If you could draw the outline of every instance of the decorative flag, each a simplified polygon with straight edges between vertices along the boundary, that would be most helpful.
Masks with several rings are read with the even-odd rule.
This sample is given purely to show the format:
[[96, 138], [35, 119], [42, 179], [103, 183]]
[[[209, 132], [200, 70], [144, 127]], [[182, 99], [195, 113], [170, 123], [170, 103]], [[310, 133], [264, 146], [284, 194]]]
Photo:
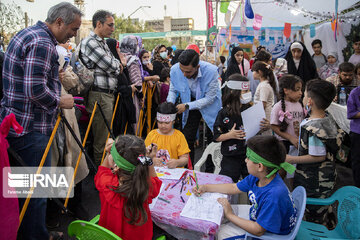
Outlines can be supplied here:
[[265, 41], [268, 42], [269, 42], [270, 38], [269, 34], [270, 36], [270, 29], [266, 28], [265, 31]]
[[[230, 1], [221, 1], [220, 6], [220, 12], [223, 13], [227, 13], [229, 4], [230, 4]], [[210, 0], [209, 2], [211, 2]]]
[[225, 21], [226, 25], [230, 25], [231, 17], [231, 12], [232, 11], [228, 10], [225, 15]]
[[287, 38], [283, 35], [283, 43], [284, 45], [287, 41]]
[[205, 1], [206, 7], [208, 18], [208, 28], [212, 28], [210, 27], [214, 26], [213, 10], [212, 5], [212, 1], [209, 1], [209, 2], [206, 0]]
[[258, 14], [255, 14], [255, 18], [253, 22], [253, 29], [255, 30], [259, 30], [261, 29], [262, 21], [262, 16]]
[[310, 26], [310, 36], [311, 38], [315, 37], [316, 33], [315, 26], [316, 25], [312, 24]]
[[208, 31], [208, 39], [211, 45], [213, 45], [217, 35], [217, 31], [216, 26], [211, 27]]
[[251, 6], [250, 0], [246, 0], [245, 3], [245, 14], [247, 18], [252, 19], [254, 18], [254, 14]]
[[334, 33], [335, 41], [337, 41], [337, 36], [336, 32], [337, 34], [338, 20], [338, 0], [335, 0], [335, 10], [336, 16], [335, 25], [335, 29]]
[[289, 38], [291, 34], [291, 23], [285, 23], [284, 28], [284, 36], [287, 38]]

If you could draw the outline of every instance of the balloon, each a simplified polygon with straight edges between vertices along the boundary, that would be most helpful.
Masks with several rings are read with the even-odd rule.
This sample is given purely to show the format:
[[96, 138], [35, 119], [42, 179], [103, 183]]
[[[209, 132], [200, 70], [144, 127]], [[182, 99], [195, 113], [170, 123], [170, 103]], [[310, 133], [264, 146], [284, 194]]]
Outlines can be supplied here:
[[171, 48], [174, 50], [172, 51], [176, 51], [177, 47], [176, 49], [176, 45], [172, 45]]

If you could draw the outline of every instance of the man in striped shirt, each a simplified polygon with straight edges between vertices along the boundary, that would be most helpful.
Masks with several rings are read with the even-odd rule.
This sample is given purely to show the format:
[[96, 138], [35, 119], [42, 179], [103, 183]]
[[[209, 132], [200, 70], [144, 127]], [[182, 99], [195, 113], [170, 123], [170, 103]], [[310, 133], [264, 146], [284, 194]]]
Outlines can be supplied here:
[[[106, 121], [110, 124], [112, 117], [114, 102], [114, 92], [117, 86], [117, 77], [123, 69], [123, 65], [114, 57], [106, 43], [105, 38], [109, 38], [114, 31], [114, 20], [113, 16], [110, 12], [103, 10], [99, 10], [93, 15], [92, 22], [94, 29], [87, 38], [82, 41], [80, 49], [83, 62], [87, 67], [94, 70], [94, 83], [89, 92], [86, 103], [86, 110], [91, 114], [93, 110], [96, 100], [99, 107], [103, 110]], [[94, 138], [93, 146], [94, 152], [94, 159], [96, 164], [100, 165], [108, 132], [103, 118], [98, 108], [95, 113], [92, 126], [92, 130]]]
[[[70, 3], [62, 2], [50, 8], [45, 22], [38, 21], [35, 25], [22, 30], [14, 36], [10, 42], [4, 58], [3, 77], [3, 96], [0, 109], [0, 122], [8, 115], [12, 113], [23, 128], [23, 132], [18, 134], [11, 130], [7, 139], [10, 145], [28, 166], [38, 167], [53, 129], [59, 108], [72, 108], [74, 103], [73, 97], [69, 95], [60, 96], [61, 84], [59, 78], [59, 72], [58, 55], [56, 49], [57, 43], [64, 43], [76, 34], [81, 24], [82, 12]], [[41, 198], [31, 199], [18, 233], [20, 239], [49, 239], [49, 235], [45, 225], [46, 205], [47, 199]], [[44, 166], [50, 166], [52, 162], [48, 154]], [[26, 199], [19, 199], [20, 210]]]

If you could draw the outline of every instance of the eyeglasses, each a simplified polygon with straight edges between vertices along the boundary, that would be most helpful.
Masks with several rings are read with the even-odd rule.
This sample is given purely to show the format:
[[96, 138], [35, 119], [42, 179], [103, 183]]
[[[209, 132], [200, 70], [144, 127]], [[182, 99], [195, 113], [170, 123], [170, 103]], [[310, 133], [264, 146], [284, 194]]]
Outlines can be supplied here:
[[112, 28], [113, 26], [114, 28], [114, 23], [110, 23], [110, 24], [107, 23], [105, 24]]

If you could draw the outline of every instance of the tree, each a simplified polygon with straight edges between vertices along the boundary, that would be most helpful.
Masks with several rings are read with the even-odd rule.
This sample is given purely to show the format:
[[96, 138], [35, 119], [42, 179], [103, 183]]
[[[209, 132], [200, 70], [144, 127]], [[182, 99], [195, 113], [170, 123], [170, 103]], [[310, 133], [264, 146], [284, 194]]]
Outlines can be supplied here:
[[[117, 40], [118, 38], [120, 33], [133, 33], [150, 32], [154, 32], [154, 31], [151, 27], [146, 26], [144, 22], [136, 21], [133, 19], [127, 18], [123, 16], [125, 15], [117, 16], [115, 15], [114, 19], [115, 21], [115, 30], [113, 34], [113, 35]], [[164, 38], [158, 38], [156, 39], [143, 39], [143, 42], [144, 48], [150, 51], [158, 44], [162, 44], [166, 46], [171, 46], [170, 42]]]
[[3, 42], [7, 45], [11, 38], [19, 31], [24, 28], [25, 24], [24, 12], [22, 11], [21, 7], [15, 4], [14, 2], [7, 4], [0, 2], [0, 37]]

